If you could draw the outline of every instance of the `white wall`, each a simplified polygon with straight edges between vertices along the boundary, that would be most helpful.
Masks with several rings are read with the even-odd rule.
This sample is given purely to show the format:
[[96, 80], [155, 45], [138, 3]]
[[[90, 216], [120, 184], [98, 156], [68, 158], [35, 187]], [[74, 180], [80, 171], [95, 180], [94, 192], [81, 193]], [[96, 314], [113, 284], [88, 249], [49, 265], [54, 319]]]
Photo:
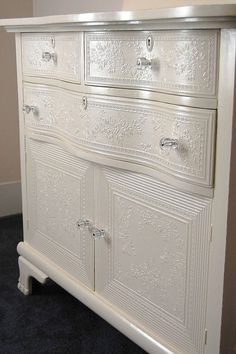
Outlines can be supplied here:
[[151, 9], [168, 7], [183, 6], [187, 6], [200, 4], [204, 4], [208, 5], [213, 4], [236, 4], [236, 0], [123, 0], [122, 10], [133, 10], [135, 9], [139, 10], [144, 9]]
[[167, 7], [182, 6], [201, 4], [236, 4], [236, 0], [109, 0], [65, 0], [33, 0], [33, 12], [34, 16], [38, 16], [75, 13], [94, 12], [114, 11], [127, 10], [150, 9]]
[[98, 1], [92, 0], [33, 0], [33, 12], [34, 16], [40, 16], [49, 15], [77, 13], [92, 12], [117, 11], [122, 9], [123, 0], [96, 0]]

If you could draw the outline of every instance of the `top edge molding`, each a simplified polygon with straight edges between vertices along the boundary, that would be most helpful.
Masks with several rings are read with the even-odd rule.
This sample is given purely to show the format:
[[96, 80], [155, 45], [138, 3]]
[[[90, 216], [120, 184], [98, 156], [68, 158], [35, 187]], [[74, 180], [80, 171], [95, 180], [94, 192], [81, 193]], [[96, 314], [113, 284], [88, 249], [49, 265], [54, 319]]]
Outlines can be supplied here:
[[208, 22], [221, 23], [220, 28], [224, 27], [227, 23], [236, 24], [236, 4], [228, 4], [224, 5], [201, 5], [166, 8], [148, 10], [136, 11], [101, 12], [93, 13], [88, 13], [65, 15], [61, 15], [38, 17], [7, 19], [0, 20], [0, 26], [4, 26], [9, 30], [14, 30], [19, 31], [20, 28], [24, 29], [25, 28], [35, 26], [53, 26], [57, 25], [71, 26], [75, 25], [82, 26], [91, 25], [96, 26], [116, 24], [123, 25], [121, 24], [137, 25], [145, 23], [153, 23], [153, 21], [162, 23], [171, 20], [185, 23]]

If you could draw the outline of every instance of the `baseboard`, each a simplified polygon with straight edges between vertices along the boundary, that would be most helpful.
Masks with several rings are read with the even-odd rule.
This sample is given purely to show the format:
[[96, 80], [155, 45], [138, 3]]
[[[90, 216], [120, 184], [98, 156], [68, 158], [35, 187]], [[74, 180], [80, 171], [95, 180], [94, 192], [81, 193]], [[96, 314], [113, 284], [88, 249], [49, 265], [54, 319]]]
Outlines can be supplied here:
[[18, 214], [22, 212], [21, 191], [21, 185], [20, 181], [14, 181], [12, 182], [0, 183], [0, 217], [11, 215]]

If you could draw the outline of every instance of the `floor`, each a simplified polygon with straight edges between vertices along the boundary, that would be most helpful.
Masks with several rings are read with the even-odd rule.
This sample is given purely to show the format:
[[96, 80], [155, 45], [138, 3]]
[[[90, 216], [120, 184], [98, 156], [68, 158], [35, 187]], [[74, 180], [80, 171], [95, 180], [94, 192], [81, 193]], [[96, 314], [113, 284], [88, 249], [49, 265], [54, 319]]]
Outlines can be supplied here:
[[18, 271], [16, 245], [22, 238], [22, 219], [20, 215], [0, 219], [0, 332], [0, 354], [41, 354], [46, 353], [57, 354], [145, 354], [145, 352], [73, 297], [54, 283], [50, 282], [43, 286], [36, 282], [33, 282], [33, 295], [29, 296], [25, 296], [17, 289]]

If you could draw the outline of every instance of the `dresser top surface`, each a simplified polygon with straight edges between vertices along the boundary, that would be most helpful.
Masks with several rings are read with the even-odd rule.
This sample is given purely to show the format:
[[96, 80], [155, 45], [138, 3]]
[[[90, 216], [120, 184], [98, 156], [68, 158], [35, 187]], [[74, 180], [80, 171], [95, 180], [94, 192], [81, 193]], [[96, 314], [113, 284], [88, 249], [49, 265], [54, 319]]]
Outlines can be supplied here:
[[236, 25], [236, 2], [235, 4], [215, 5], [205, 5], [187, 6], [136, 11], [103, 12], [74, 14], [68, 15], [60, 15], [39, 17], [7, 19], [0, 20], [0, 26], [5, 26], [8, 30], [21, 31], [27, 27], [38, 26], [77, 26], [99, 26], [113, 24], [124, 25], [122, 24], [135, 25], [148, 23], [152, 24], [157, 23], [164, 23], [168, 22], [181, 23], [204, 23], [208, 22], [210, 27], [216, 27], [221, 28]]

